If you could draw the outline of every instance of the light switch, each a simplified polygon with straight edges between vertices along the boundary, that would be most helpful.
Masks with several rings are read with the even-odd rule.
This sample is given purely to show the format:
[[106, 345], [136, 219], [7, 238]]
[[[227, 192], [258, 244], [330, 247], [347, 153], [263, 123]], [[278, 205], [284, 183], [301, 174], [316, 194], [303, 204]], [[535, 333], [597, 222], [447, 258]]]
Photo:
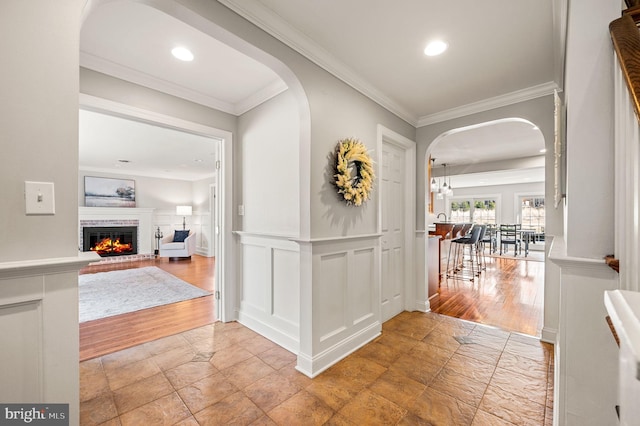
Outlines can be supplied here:
[[25, 181], [25, 190], [26, 212], [27, 215], [51, 215], [55, 214], [54, 183], [50, 182], [35, 182]]

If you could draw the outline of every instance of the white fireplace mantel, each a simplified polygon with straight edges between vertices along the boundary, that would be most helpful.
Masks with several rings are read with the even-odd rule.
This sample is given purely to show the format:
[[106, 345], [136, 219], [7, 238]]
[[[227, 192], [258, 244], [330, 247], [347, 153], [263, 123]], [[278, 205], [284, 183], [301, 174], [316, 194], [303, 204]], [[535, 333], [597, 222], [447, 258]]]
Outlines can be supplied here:
[[79, 209], [79, 246], [82, 233], [81, 221], [105, 221], [128, 220], [138, 220], [138, 254], [149, 254], [153, 253], [153, 213], [155, 209], [151, 208], [131, 208], [109, 207], [87, 207], [81, 206]]

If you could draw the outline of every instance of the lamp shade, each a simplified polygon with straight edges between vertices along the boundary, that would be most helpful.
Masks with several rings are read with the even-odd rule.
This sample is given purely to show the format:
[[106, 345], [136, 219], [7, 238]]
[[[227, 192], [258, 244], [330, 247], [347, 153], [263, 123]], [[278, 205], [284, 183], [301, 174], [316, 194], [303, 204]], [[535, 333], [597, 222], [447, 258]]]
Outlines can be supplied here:
[[176, 215], [181, 216], [191, 216], [192, 214], [192, 206], [176, 206]]

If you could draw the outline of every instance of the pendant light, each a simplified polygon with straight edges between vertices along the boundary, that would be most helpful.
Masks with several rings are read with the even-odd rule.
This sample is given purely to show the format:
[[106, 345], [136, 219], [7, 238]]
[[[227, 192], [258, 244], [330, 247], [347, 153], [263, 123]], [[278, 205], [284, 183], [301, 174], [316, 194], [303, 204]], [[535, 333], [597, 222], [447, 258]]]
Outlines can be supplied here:
[[[430, 183], [431, 191], [434, 192], [438, 190], [438, 184], [436, 181], [435, 177], [432, 176], [431, 182]], [[435, 158], [431, 158], [432, 165], [431, 166], [431, 170], [433, 170], [435, 162]]]
[[442, 186], [442, 191], [444, 195], [449, 195], [449, 187], [446, 180], [447, 177], [446, 172], [446, 165], [447, 164], [443, 163], [444, 173], [444, 177], [443, 182], [444, 182]]

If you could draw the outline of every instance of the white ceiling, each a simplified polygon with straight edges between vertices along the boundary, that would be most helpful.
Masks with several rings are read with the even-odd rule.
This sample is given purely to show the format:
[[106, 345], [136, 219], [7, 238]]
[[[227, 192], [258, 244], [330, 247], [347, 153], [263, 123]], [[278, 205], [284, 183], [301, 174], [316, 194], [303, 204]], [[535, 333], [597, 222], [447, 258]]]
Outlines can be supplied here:
[[[496, 0], [452, 2], [416, 0], [404, 0], [400, 3], [381, 0], [219, 0], [410, 123], [417, 126], [551, 93], [554, 88], [553, 23], [552, 2], [535, 0]], [[85, 20], [81, 31], [80, 57], [82, 66], [233, 114], [239, 115], [287, 88], [281, 79], [265, 66], [144, 3], [124, 2], [106, 2]], [[459, 164], [463, 153], [482, 147], [473, 157], [499, 153], [521, 149], [513, 142], [523, 143], [530, 139], [531, 126], [475, 129], [450, 136], [450, 143], [442, 144], [442, 159], [451, 154]], [[421, 52], [432, 37], [443, 37], [449, 44], [449, 50], [439, 57], [427, 57]], [[189, 63], [177, 62], [169, 53], [177, 45], [187, 46], [194, 52], [195, 60]], [[113, 142], [117, 135], [106, 136], [118, 126], [112, 122], [110, 128], [94, 129]], [[89, 165], [81, 151], [81, 167], [111, 167], [106, 163]], [[445, 147], [457, 149], [445, 155]], [[540, 144], [533, 140], [530, 151]]]
[[79, 144], [80, 170], [87, 172], [100, 172], [176, 179], [194, 181], [213, 176], [215, 169], [217, 140], [141, 122], [81, 109], [79, 114]]

